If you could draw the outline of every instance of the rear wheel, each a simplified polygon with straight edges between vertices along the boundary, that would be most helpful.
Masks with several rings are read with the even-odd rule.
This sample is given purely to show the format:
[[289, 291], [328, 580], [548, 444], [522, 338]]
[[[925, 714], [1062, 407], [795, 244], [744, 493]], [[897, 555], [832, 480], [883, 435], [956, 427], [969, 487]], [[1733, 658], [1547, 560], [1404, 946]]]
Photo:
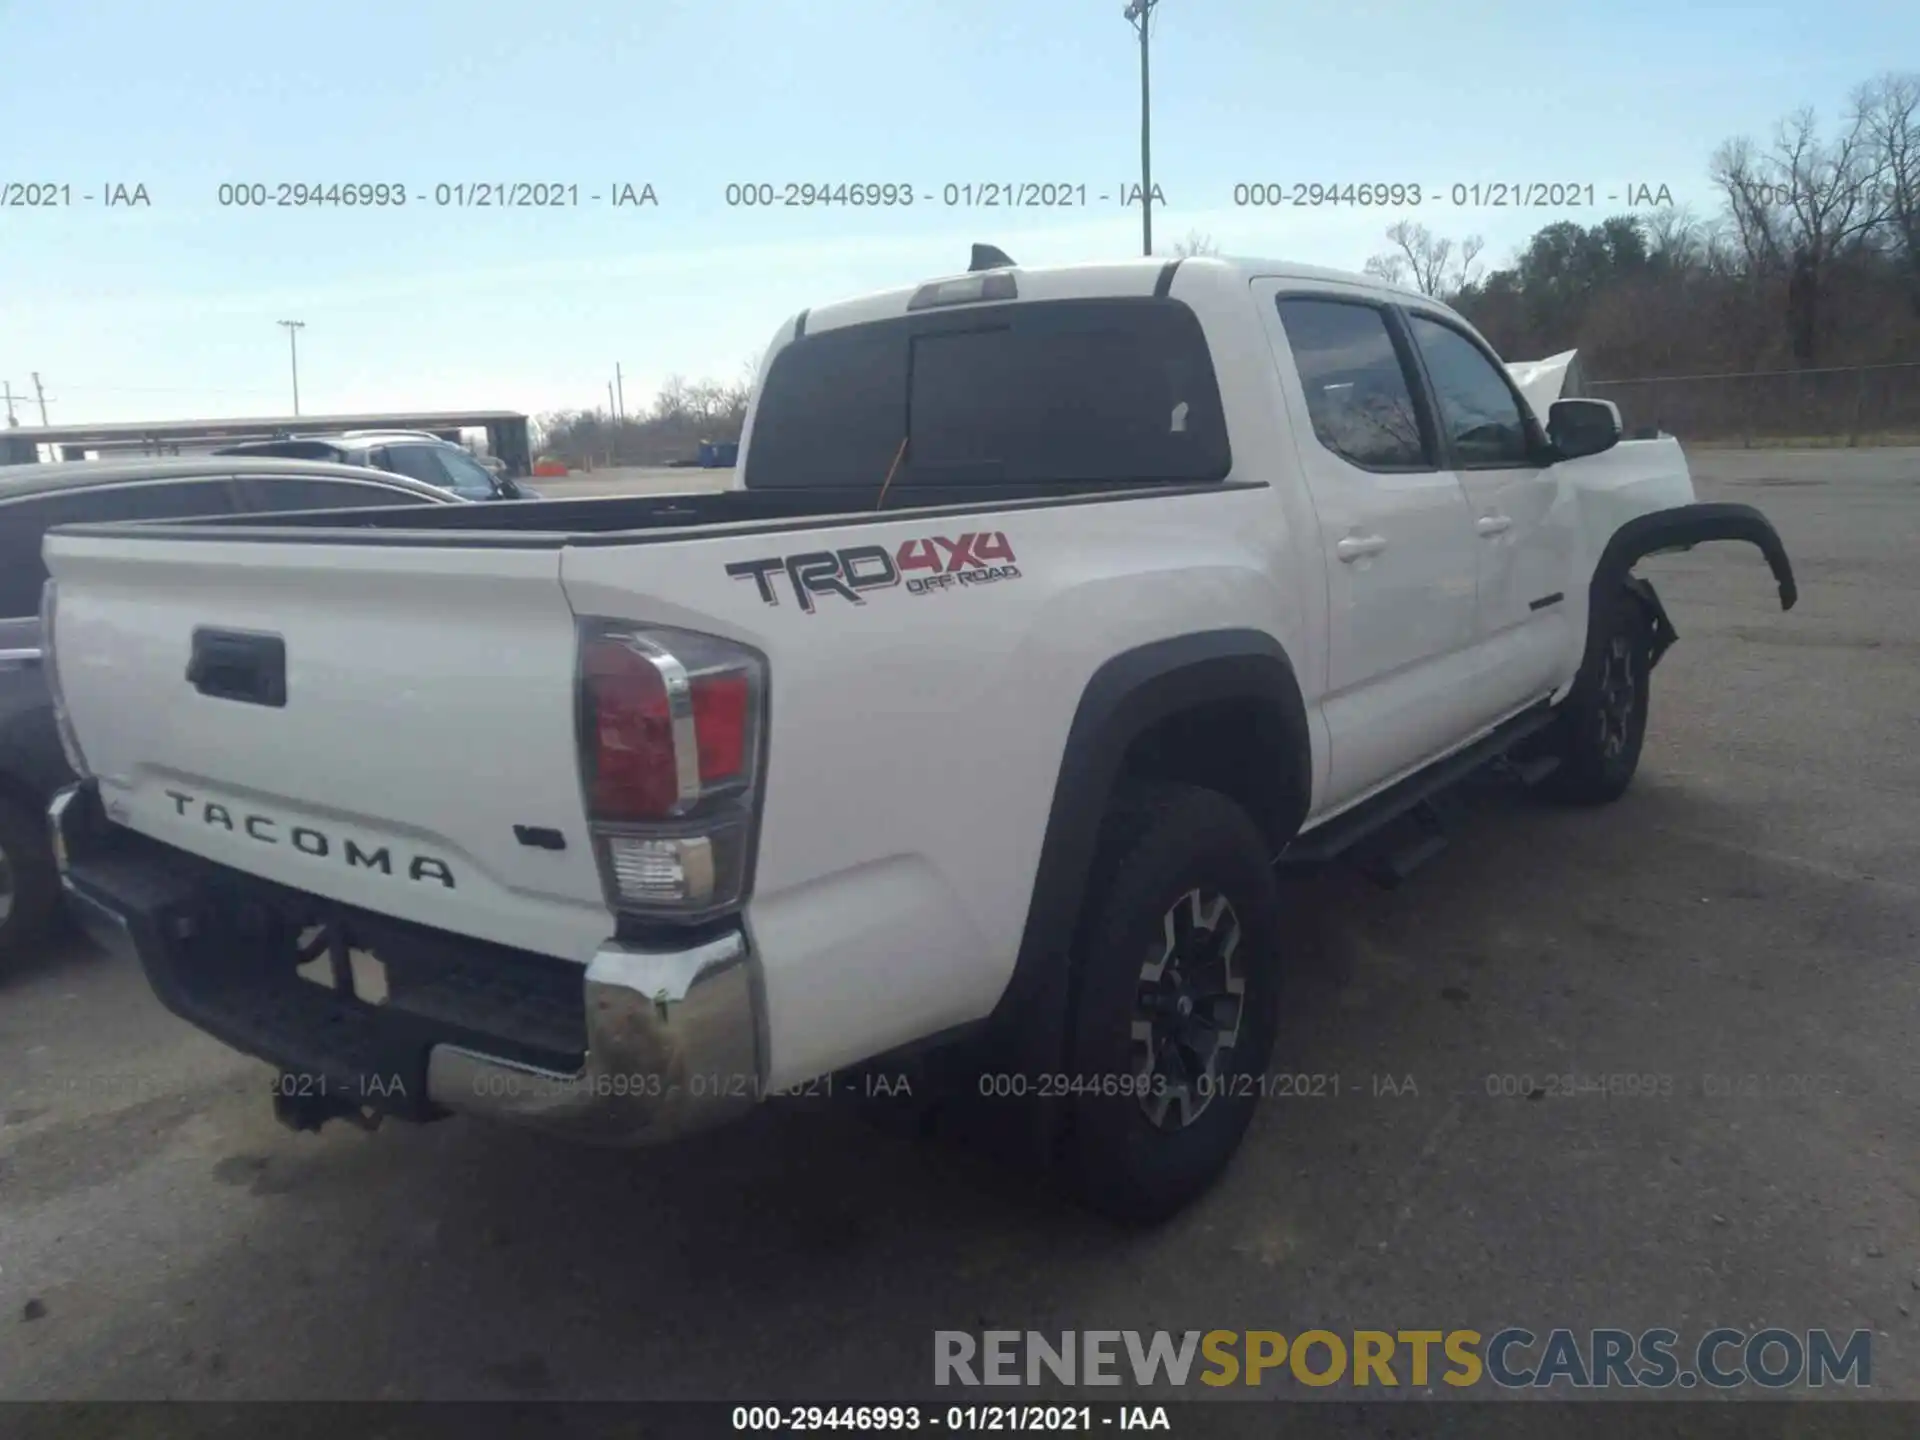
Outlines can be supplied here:
[[1279, 897], [1263, 838], [1246, 811], [1216, 792], [1186, 786], [1158, 785], [1127, 795], [1108, 822], [1077, 947], [1078, 999], [1072, 1022], [1072, 1088], [1067, 1143], [1068, 1176], [1087, 1205], [1120, 1219], [1151, 1222], [1166, 1218], [1210, 1188], [1237, 1148], [1252, 1116], [1272, 1050], [1277, 1019]]
[[1630, 593], [1618, 591], [1605, 615], [1596, 618], [1603, 627], [1596, 673], [1582, 680], [1564, 706], [1546, 750], [1562, 762], [1542, 787], [1554, 798], [1570, 804], [1601, 804], [1617, 799], [1631, 784], [1642, 750], [1649, 711], [1652, 633], [1648, 616]]
[[0, 799], [0, 963], [12, 959], [46, 932], [56, 912], [59, 895], [58, 875], [44, 824], [34, 814], [13, 801]]

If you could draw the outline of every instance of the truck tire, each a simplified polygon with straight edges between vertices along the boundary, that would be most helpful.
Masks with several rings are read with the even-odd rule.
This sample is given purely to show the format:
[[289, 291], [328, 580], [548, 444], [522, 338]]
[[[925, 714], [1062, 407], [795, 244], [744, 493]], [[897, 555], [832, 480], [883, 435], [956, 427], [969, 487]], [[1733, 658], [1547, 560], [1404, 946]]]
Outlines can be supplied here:
[[31, 812], [12, 800], [0, 798], [0, 965], [13, 959], [44, 934], [57, 910], [60, 893], [58, 877], [45, 825]]
[[1182, 785], [1154, 785], [1120, 796], [1103, 829], [1074, 955], [1077, 994], [1069, 1021], [1071, 1093], [1065, 1139], [1066, 1177], [1085, 1204], [1116, 1219], [1149, 1223], [1164, 1220], [1211, 1187], [1238, 1147], [1257, 1103], [1274, 1041], [1278, 1012], [1279, 893], [1263, 836], [1245, 810], [1218, 792]]
[[1638, 767], [1649, 713], [1652, 632], [1648, 614], [1629, 591], [1622, 589], [1615, 595], [1605, 614], [1596, 618], [1601, 627], [1595, 672], [1577, 683], [1551, 733], [1546, 750], [1562, 762], [1546, 779], [1542, 788], [1549, 797], [1566, 804], [1595, 805], [1617, 800], [1628, 788]]

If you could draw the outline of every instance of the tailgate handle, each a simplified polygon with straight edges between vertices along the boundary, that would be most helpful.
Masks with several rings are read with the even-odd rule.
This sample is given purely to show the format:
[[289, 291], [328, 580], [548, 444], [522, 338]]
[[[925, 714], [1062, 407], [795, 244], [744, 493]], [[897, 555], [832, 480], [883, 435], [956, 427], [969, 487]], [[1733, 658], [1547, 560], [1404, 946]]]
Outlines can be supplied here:
[[278, 635], [198, 627], [193, 631], [191, 656], [185, 678], [201, 695], [284, 709], [287, 697], [284, 639]]

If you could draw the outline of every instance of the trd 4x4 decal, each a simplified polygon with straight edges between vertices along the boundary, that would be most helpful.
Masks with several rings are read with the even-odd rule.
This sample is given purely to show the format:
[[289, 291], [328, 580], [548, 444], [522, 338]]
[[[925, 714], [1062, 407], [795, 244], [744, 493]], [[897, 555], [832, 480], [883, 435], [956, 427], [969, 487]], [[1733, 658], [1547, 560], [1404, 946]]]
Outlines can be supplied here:
[[724, 568], [732, 579], [753, 579], [761, 599], [770, 606], [780, 604], [775, 578], [783, 573], [802, 612], [813, 613], [817, 597], [833, 595], [862, 606], [865, 592], [900, 587], [914, 595], [1020, 578], [1011, 546], [1002, 531], [963, 533], [956, 540], [942, 535], [903, 541], [894, 552], [878, 545], [853, 546], [835, 551], [816, 551], [731, 563]]

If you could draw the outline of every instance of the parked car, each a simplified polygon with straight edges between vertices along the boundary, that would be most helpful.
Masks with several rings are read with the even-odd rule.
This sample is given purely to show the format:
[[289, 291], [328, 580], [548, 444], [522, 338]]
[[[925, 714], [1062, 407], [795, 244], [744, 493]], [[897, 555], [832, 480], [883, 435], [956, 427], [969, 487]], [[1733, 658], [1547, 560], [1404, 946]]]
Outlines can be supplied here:
[[[68, 889], [98, 936], [132, 950], [173, 1012], [287, 1072], [273, 1102], [288, 1125], [470, 1112], [623, 1144], [658, 1140], [740, 1115], [766, 1096], [943, 1063], [972, 1103], [1014, 1109], [1034, 1163], [1058, 1168], [1090, 1204], [1131, 1219], [1162, 1218], [1211, 1185], [1239, 1144], [1275, 1059], [1279, 980], [1294, 945], [1275, 876], [1378, 845], [1395, 876], [1429, 851], [1427, 797], [1496, 760], [1570, 804], [1610, 802], [1632, 783], [1649, 717], [1650, 673], [1675, 631], [1636, 563], [1648, 553], [1734, 538], [1759, 547], [1789, 608], [1795, 581], [1778, 535], [1752, 506], [1696, 503], [1684, 453], [1672, 440], [1624, 443], [1610, 402], [1564, 398], [1537, 418], [1485, 339], [1441, 302], [1364, 277], [1282, 263], [1201, 258], [1045, 269], [999, 266], [803, 312], [775, 334], [751, 401], [734, 489], [710, 493], [364, 514], [359, 528], [86, 525], [48, 537], [51, 654], [82, 783], [54, 800]], [[384, 966], [385, 998], [358, 996], [349, 950]], [[332, 988], [298, 973], [319, 946], [339, 957]]]
[[462, 446], [420, 431], [349, 431], [336, 434], [296, 436], [235, 444], [214, 452], [223, 456], [273, 456], [369, 467], [408, 477], [451, 491], [463, 499], [475, 501], [540, 498], [538, 492], [476, 458]]
[[46, 571], [40, 554], [44, 533], [53, 525], [77, 521], [124, 521], [259, 512], [456, 503], [445, 490], [375, 470], [270, 459], [197, 458], [120, 460], [0, 467], [0, 964], [33, 939], [55, 911], [59, 889], [45, 821], [47, 800], [73, 777], [58, 740], [42, 660], [40, 598]]

